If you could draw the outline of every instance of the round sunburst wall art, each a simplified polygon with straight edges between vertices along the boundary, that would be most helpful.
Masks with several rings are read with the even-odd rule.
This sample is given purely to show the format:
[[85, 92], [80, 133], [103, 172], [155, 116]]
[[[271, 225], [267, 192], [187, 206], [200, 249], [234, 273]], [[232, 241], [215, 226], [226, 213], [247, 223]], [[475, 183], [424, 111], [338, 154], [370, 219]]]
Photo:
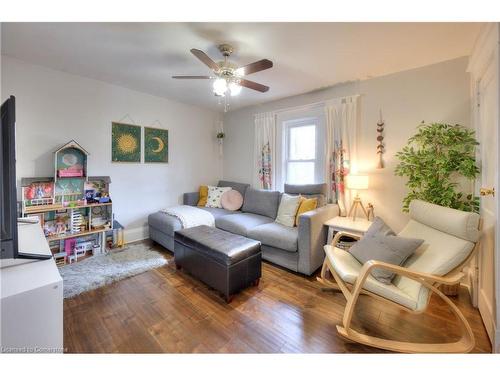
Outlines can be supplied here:
[[118, 123], [112, 123], [112, 162], [141, 162], [141, 127], [134, 125]]
[[119, 136], [118, 143], [118, 147], [120, 151], [121, 152], [126, 154], [131, 153], [135, 151], [137, 147], [137, 143], [134, 137], [130, 134], [124, 134]]

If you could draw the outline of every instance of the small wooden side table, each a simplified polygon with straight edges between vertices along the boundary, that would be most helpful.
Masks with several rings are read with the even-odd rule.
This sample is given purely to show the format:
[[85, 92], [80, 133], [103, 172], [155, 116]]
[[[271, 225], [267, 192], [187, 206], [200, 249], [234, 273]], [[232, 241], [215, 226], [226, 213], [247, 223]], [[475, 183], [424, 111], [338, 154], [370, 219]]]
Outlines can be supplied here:
[[337, 232], [341, 231], [357, 235], [364, 235], [367, 230], [371, 226], [372, 222], [362, 218], [358, 218], [354, 221], [349, 217], [345, 217], [337, 216], [325, 222], [324, 225], [328, 226], [328, 235], [327, 244], [331, 244], [332, 241], [336, 233]]

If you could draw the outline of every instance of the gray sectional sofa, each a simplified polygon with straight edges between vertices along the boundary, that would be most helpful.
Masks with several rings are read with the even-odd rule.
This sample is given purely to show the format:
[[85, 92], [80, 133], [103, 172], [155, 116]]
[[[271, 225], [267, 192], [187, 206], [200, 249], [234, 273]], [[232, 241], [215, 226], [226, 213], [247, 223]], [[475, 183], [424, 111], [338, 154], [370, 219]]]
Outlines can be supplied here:
[[[249, 185], [227, 181], [219, 181], [218, 186], [229, 186], [243, 194], [244, 202], [240, 211], [230, 211], [219, 208], [199, 207], [212, 213], [215, 219], [215, 226], [220, 229], [260, 241], [263, 259], [303, 274], [310, 275], [316, 271], [322, 264], [324, 257], [323, 246], [326, 242], [327, 232], [324, 222], [329, 219], [338, 215], [338, 206], [333, 204], [325, 204], [324, 184], [306, 185], [285, 185], [285, 193], [318, 197], [319, 207], [300, 216], [298, 226], [293, 228], [282, 225], [275, 222], [281, 197], [281, 192], [253, 189]], [[174, 252], [174, 232], [182, 228], [178, 219], [160, 212], [156, 212], [148, 217], [150, 238], [170, 250]], [[184, 193], [184, 204], [196, 206], [199, 198], [199, 193]]]

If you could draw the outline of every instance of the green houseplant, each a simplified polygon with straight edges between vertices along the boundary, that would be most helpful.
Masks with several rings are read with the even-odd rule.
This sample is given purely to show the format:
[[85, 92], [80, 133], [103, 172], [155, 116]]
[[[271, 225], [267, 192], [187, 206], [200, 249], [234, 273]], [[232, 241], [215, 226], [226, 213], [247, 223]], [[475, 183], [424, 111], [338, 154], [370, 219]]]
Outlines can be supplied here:
[[453, 125], [437, 123], [426, 124], [422, 122], [416, 134], [408, 140], [408, 144], [395, 156], [400, 160], [395, 170], [396, 175], [408, 178], [407, 185], [409, 192], [403, 201], [403, 211], [408, 212], [410, 202], [414, 199], [418, 199], [448, 207], [466, 211], [479, 212], [479, 198], [471, 194], [465, 194], [459, 190], [457, 181], [462, 177], [473, 181], [479, 173], [479, 169], [476, 165], [475, 154], [475, 147], [479, 144], [476, 140], [474, 131], [459, 125]]

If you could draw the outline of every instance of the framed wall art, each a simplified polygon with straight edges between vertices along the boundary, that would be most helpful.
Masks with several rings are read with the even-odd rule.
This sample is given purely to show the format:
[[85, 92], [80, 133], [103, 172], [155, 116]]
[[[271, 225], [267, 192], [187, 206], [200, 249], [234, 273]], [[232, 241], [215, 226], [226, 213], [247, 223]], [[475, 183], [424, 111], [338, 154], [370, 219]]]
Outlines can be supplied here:
[[112, 122], [112, 162], [124, 162], [141, 163], [141, 127], [136, 125]]
[[168, 130], [158, 128], [144, 127], [144, 149], [145, 157], [144, 161], [147, 163], [168, 163]]

